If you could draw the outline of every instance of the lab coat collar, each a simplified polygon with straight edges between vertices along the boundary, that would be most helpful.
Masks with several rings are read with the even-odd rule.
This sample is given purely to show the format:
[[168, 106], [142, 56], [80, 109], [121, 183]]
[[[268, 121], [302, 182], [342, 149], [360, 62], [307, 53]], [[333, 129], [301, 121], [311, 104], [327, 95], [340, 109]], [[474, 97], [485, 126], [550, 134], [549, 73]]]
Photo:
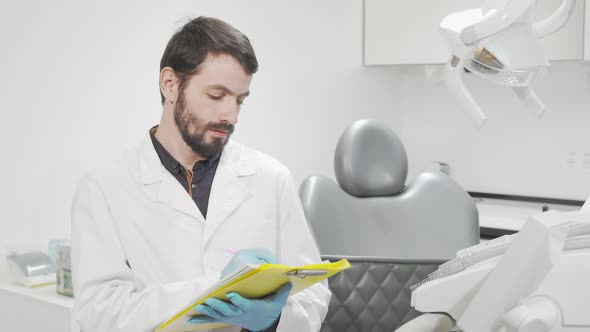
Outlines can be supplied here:
[[212, 238], [215, 232], [233, 213], [240, 205], [250, 198], [252, 194], [248, 191], [243, 181], [240, 180], [241, 177], [253, 175], [257, 172], [248, 163], [244, 157], [243, 151], [244, 147], [239, 144], [230, 141], [225, 147], [222, 153], [212, 186], [209, 202], [209, 206], [207, 216], [207, 221], [205, 225], [204, 240], [204, 246]]
[[150, 135], [148, 134], [146, 139], [142, 142], [140, 152], [140, 175], [142, 184], [147, 185], [152, 184], [158, 182], [162, 180], [163, 171], [165, 170], [163, 166], [151, 141]]
[[[242, 156], [242, 146], [231, 141], [223, 149], [212, 186], [209, 203], [205, 239], [209, 238], [214, 232], [237, 208], [248, 196], [246, 189], [238, 178], [244, 176], [254, 175], [256, 172]], [[142, 145], [140, 155], [140, 177], [143, 185], [148, 186], [160, 182], [159, 188], [156, 195], [158, 201], [195, 218], [202, 222], [206, 222], [195, 203], [180, 184], [163, 166], [155, 150], [148, 134]]]

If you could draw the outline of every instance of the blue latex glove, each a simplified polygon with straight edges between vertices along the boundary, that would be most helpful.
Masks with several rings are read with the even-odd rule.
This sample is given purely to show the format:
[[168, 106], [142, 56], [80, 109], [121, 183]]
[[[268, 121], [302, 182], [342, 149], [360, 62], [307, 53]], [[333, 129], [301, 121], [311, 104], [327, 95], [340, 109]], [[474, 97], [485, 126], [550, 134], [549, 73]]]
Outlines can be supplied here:
[[287, 300], [292, 285], [290, 282], [281, 286], [274, 294], [261, 299], [247, 299], [234, 292], [226, 294], [232, 303], [228, 303], [214, 298], [208, 298], [205, 302], [206, 305], [196, 305], [195, 310], [205, 315], [190, 319], [189, 323], [195, 324], [216, 323], [224, 323], [233, 325], [248, 329], [250, 331], [261, 331], [271, 326], [278, 318]]
[[223, 279], [227, 276], [237, 271], [247, 264], [254, 264], [277, 263], [277, 259], [269, 249], [263, 248], [250, 248], [246, 249], [243, 249], [236, 252], [228, 263], [224, 268], [221, 273], [221, 279]]

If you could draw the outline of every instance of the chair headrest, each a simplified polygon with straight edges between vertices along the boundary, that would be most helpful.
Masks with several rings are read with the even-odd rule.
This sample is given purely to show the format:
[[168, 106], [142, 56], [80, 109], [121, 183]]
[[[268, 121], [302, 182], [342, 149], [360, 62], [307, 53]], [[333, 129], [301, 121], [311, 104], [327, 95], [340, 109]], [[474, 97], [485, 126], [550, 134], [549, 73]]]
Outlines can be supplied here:
[[334, 164], [336, 178], [341, 188], [349, 194], [357, 197], [390, 196], [400, 193], [405, 185], [407, 174], [407, 154], [399, 137], [388, 127], [374, 120], [369, 119], [356, 121], [344, 131], [339, 140], [335, 151]]

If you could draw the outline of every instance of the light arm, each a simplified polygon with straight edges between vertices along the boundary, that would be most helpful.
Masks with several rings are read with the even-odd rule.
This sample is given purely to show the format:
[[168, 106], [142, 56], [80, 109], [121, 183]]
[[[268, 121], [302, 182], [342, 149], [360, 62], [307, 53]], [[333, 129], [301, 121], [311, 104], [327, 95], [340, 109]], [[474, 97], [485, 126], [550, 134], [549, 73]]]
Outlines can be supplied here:
[[533, 29], [535, 34], [537, 38], [541, 38], [553, 33], [564, 27], [567, 22], [572, 15], [574, 11], [576, 4], [576, 0], [564, 0], [561, 5], [559, 9], [552, 15], [534, 24]]
[[464, 82], [462, 74], [464, 66], [463, 64], [464, 60], [457, 57], [453, 56], [449, 64], [447, 64], [445, 71], [445, 81], [447, 88], [455, 98], [456, 100], [460, 102], [465, 109], [470, 112], [478, 127], [482, 127], [485, 123], [487, 119], [481, 108], [474, 99], [471, 94], [467, 89]]
[[517, 86], [512, 88], [515, 93], [526, 106], [529, 109], [534, 113], [537, 118], [541, 118], [544, 113], [545, 109], [544, 105], [540, 99], [532, 89], [531, 87], [527, 86]]
[[479, 22], [472, 25], [468, 26], [461, 31], [460, 36], [461, 41], [463, 44], [470, 45], [484, 38], [488, 37], [501, 31], [509, 26], [519, 19], [526, 15], [529, 10], [535, 5], [536, 0], [511, 0], [504, 9], [492, 9], [485, 13], [483, 19]]

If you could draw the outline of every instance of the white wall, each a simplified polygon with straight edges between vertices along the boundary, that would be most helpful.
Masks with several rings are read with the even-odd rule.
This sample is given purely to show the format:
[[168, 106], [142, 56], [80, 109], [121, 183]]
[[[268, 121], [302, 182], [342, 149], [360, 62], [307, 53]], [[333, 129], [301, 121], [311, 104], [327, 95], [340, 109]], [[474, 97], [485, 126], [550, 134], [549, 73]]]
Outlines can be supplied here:
[[586, 1], [588, 2], [585, 5], [585, 30], [584, 37], [585, 35], [584, 52], [584, 57], [585, 61], [590, 61], [590, 1]]
[[[450, 164], [452, 174], [467, 190], [494, 193], [585, 200], [590, 193], [590, 74], [590, 64], [570, 62], [566, 63], [554, 63], [547, 75], [538, 81], [536, 92], [546, 105], [546, 113], [540, 120], [536, 120], [513, 95], [510, 89], [494, 85], [472, 74], [466, 76], [470, 89], [488, 116], [488, 123], [479, 130], [473, 124], [470, 117], [448, 93], [440, 80], [439, 72], [442, 66], [419, 66], [409, 69], [403, 78], [404, 110], [404, 139], [411, 163], [410, 173], [415, 174], [425, 169], [430, 169], [432, 160], [444, 161]], [[429, 80], [424, 73], [425, 68], [429, 70]]]
[[458, 109], [437, 80], [437, 68], [428, 66], [403, 66], [363, 67], [362, 54], [363, 0], [295, 0], [117, 1], [82, 2], [71, 0], [40, 1], [24, 0], [4, 5], [0, 13], [0, 62], [3, 66], [0, 94], [3, 127], [0, 133], [0, 146], [3, 156], [0, 165], [0, 212], [0, 247], [26, 242], [46, 243], [47, 239], [68, 236], [70, 200], [77, 180], [85, 172], [142, 139], [149, 127], [159, 121], [160, 107], [157, 81], [159, 59], [170, 35], [190, 17], [205, 15], [220, 17], [249, 35], [259, 58], [260, 70], [255, 76], [251, 96], [244, 107], [235, 136], [237, 140], [275, 156], [289, 166], [298, 182], [308, 175], [320, 173], [333, 176], [332, 157], [335, 144], [342, 130], [357, 118], [380, 118], [402, 134], [409, 153], [412, 174], [429, 167], [430, 160], [448, 161], [456, 177], [469, 189], [534, 195], [553, 193], [564, 198], [582, 199], [588, 180], [586, 170], [565, 168], [563, 162], [569, 152], [588, 152], [589, 78], [587, 67], [563, 65], [539, 83], [539, 93], [550, 110], [543, 120], [535, 121], [503, 91], [478, 82], [474, 88], [490, 118], [487, 128], [476, 132], [465, 114]]
[[1, 190], [0, 247], [27, 242], [46, 243], [47, 239], [68, 236], [70, 202], [77, 179], [91, 168], [141, 140], [149, 128], [159, 120], [160, 110], [158, 83], [159, 60], [169, 36], [189, 18], [204, 15], [222, 18], [237, 27], [250, 37], [259, 58], [260, 70], [254, 77], [251, 96], [245, 104], [235, 136], [237, 140], [275, 156], [291, 168], [297, 181], [312, 173], [333, 174], [332, 163], [333, 148], [342, 130], [358, 118], [377, 117], [401, 131], [401, 113], [396, 110], [400, 90], [394, 80], [397, 68], [368, 68], [362, 66], [362, 0], [232, 1], [77, 1], [71, 0], [39, 1], [25, 0], [4, 4], [0, 13], [0, 62], [3, 68], [0, 92], [3, 126], [0, 136], [2, 159], [0, 176]]

